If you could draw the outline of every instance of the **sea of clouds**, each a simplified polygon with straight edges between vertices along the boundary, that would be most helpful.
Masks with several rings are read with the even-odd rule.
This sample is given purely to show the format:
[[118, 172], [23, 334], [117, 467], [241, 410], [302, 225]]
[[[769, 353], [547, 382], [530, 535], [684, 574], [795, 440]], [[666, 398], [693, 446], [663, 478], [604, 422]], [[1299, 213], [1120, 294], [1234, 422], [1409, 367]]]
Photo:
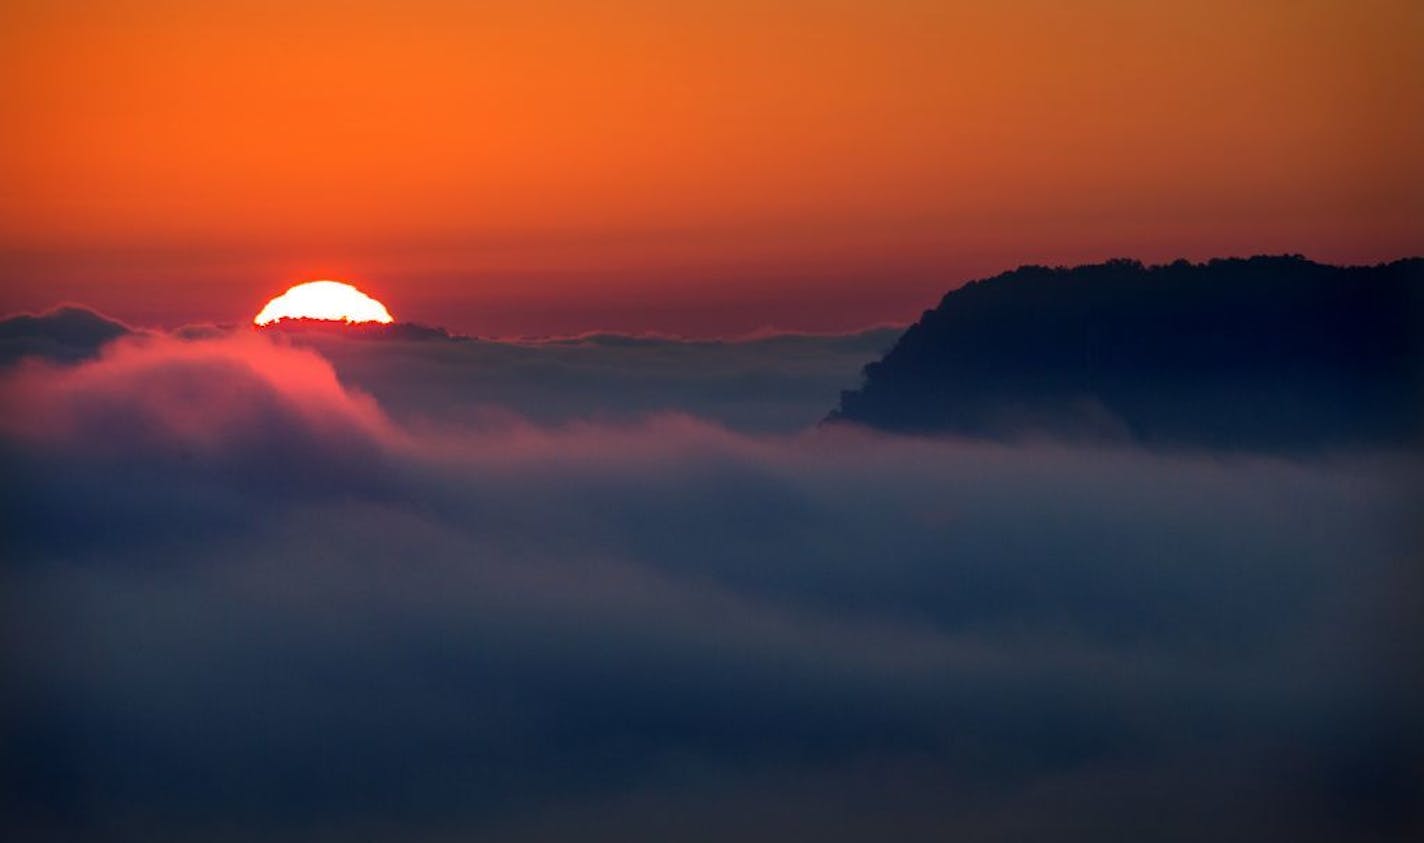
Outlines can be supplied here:
[[1073, 445], [895, 438], [814, 424], [894, 333], [709, 342], [607, 337], [537, 342], [304, 340], [217, 329], [137, 334], [70, 311], [0, 325], [0, 459], [4, 517], [3, 764], [7, 839], [222, 840], [1256, 840], [1405, 840], [1419, 829], [1422, 762], [1418, 455], [1355, 451], [1300, 459]]

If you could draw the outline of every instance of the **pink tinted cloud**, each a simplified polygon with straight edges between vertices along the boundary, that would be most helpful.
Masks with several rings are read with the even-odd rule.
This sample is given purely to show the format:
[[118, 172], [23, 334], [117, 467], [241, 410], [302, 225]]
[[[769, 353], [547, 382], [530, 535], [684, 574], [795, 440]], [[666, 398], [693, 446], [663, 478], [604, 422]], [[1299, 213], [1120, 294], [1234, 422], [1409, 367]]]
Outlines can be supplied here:
[[0, 380], [0, 401], [7, 409], [2, 425], [8, 435], [37, 444], [62, 442], [95, 451], [180, 451], [187, 454], [210, 454], [274, 435], [318, 445], [334, 442], [392, 442], [400, 435], [371, 397], [343, 387], [329, 362], [312, 351], [277, 344], [260, 335], [241, 333], [212, 339], [184, 341], [164, 336], [141, 336], [120, 340], [107, 347], [98, 359], [76, 366], [60, 366], [36, 360], [26, 361]]

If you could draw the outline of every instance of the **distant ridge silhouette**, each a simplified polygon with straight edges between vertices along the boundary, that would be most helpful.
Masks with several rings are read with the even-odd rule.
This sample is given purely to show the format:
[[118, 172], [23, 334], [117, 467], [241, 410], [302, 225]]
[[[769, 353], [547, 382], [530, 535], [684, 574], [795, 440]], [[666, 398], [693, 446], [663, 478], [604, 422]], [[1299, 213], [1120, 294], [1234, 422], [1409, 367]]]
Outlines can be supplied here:
[[451, 334], [442, 328], [407, 322], [362, 322], [350, 323], [340, 320], [332, 320], [303, 317], [286, 317], [261, 325], [253, 325], [255, 331], [285, 334], [323, 334], [355, 339], [380, 340], [436, 340], [459, 341], [467, 338]]
[[33, 356], [56, 362], [71, 363], [93, 358], [104, 344], [135, 332], [128, 326], [80, 305], [62, 305], [38, 314], [22, 314], [0, 317], [0, 366], [10, 365], [25, 357]]
[[1149, 444], [1274, 451], [1418, 443], [1424, 422], [1424, 257], [1365, 267], [1333, 267], [1292, 255], [1151, 266], [1123, 259], [1072, 268], [1027, 266], [953, 290], [904, 333], [884, 358], [865, 367], [862, 388], [845, 392], [827, 422], [851, 422], [886, 431], [1012, 438], [1043, 435], [1079, 439], [1120, 439]]

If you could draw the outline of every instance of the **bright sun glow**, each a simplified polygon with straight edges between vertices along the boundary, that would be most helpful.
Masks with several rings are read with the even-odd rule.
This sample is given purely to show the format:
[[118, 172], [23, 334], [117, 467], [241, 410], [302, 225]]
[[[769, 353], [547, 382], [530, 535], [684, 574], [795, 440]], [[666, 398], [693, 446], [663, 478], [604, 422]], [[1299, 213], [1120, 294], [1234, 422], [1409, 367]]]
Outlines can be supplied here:
[[367, 322], [391, 323], [393, 319], [384, 305], [351, 285], [337, 281], [319, 280], [296, 285], [269, 301], [253, 320], [256, 325], [264, 325], [286, 318], [303, 318], [354, 323]]

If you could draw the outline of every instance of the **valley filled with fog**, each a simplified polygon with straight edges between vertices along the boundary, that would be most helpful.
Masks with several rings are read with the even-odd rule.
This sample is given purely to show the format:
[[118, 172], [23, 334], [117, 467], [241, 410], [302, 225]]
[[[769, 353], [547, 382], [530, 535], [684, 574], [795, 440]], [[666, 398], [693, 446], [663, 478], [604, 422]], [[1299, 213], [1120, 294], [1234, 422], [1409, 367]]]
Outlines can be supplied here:
[[703, 343], [609, 336], [520, 343], [303, 339], [216, 328], [134, 333], [70, 314], [95, 331], [26, 328], [0, 378], [6, 531], [6, 736], [10, 810], [20, 830], [97, 839], [625, 839], [631, 835], [680, 839], [1099, 839], [1108, 832], [1166, 839], [1388, 839], [1414, 820], [1420, 690], [1417, 456], [1397, 449], [1353, 449], [1302, 456], [1143, 448], [1128, 443], [892, 436], [819, 421], [896, 332]]

